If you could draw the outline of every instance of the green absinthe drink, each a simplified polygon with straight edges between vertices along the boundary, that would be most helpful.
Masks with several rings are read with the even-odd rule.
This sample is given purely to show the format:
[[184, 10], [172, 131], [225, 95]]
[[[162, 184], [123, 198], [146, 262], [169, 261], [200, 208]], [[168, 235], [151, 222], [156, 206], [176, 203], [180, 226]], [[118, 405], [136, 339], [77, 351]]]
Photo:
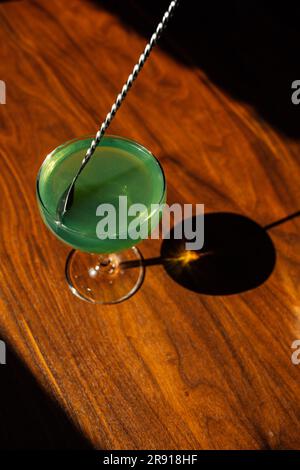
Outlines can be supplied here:
[[[37, 193], [39, 206], [44, 222], [61, 240], [75, 248], [85, 252], [96, 253], [114, 253], [134, 245], [141, 239], [131, 239], [130, 228], [130, 222], [134, 219], [138, 219], [140, 225], [147, 224], [147, 234], [153, 227], [153, 222], [159, 220], [158, 213], [165, 200], [165, 181], [162, 169], [155, 157], [146, 149], [133, 141], [113, 136], [105, 136], [76, 182], [73, 203], [60, 223], [57, 219], [57, 208], [62, 195], [72, 180], [80, 166], [82, 160], [93, 139], [89, 137], [68, 142], [54, 150], [45, 160], [39, 172], [37, 183]], [[109, 238], [105, 237], [106, 231], [99, 233], [99, 222], [106, 212], [97, 213], [97, 209], [101, 204], [104, 210], [106, 204], [115, 207], [116, 219], [115, 233], [109, 233]], [[128, 208], [134, 204], [142, 204], [148, 210], [137, 212], [122, 221], [119, 212], [120, 195], [122, 200], [126, 200]], [[151, 211], [155, 204], [159, 209]]]
[[[164, 173], [157, 159], [144, 147], [130, 140], [113, 136], [104, 136], [90, 160], [80, 174], [76, 182], [73, 202], [62, 218], [58, 212], [61, 199], [77, 172], [93, 140], [90, 136], [68, 142], [49, 154], [42, 165], [37, 178], [37, 196], [39, 208], [44, 222], [58, 238], [74, 248], [67, 259], [65, 272], [68, 284], [73, 294], [91, 303], [110, 304], [117, 303], [128, 298], [136, 292], [144, 279], [144, 267], [142, 255], [135, 246], [141, 239], [146, 238], [159, 222], [162, 207], [165, 203], [166, 193]], [[113, 224], [107, 224], [109, 214], [114, 216]]]
[[[178, 0], [173, 0], [166, 11], [115, 101], [96, 135], [94, 143], [93, 138], [84, 138], [69, 142], [53, 151], [43, 163], [37, 178], [37, 195], [40, 211], [44, 221], [57, 237], [75, 248], [68, 257], [65, 272], [71, 292], [83, 299], [94, 303], [113, 304], [129, 298], [141, 286], [144, 275], [144, 267], [142, 255], [134, 245], [158, 225], [160, 212], [166, 196], [164, 174], [158, 162], [149, 151], [135, 142], [112, 136], [103, 136], [120, 106], [144, 65], [178, 3]], [[98, 217], [104, 215], [100, 208], [106, 205], [115, 209], [116, 215], [121, 215], [120, 197], [126, 200], [127, 207], [140, 206], [140, 210], [135, 227], [140, 227], [140, 233], [132, 228], [137, 214], [128, 211], [127, 215], [134, 219], [124, 221], [124, 214], [116, 220], [112, 230], [109, 226], [108, 237], [103, 236], [104, 226], [99, 225]]]

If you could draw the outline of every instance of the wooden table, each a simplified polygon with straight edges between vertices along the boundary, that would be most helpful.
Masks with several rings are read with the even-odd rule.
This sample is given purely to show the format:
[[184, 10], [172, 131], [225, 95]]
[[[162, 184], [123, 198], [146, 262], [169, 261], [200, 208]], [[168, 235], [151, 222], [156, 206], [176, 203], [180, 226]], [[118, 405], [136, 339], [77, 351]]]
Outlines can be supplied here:
[[[112, 126], [111, 133], [134, 139], [153, 151], [163, 165], [168, 183], [168, 202], [205, 203], [207, 227], [206, 244], [213, 253], [193, 271], [187, 282], [184, 274], [177, 278], [163, 262], [147, 266], [144, 285], [131, 299], [116, 306], [94, 306], [75, 298], [68, 290], [64, 275], [64, 263], [69, 249], [53, 237], [41, 221], [35, 199], [35, 178], [45, 155], [59, 144], [76, 137], [95, 132], [143, 47], [146, 40], [112, 11], [105, 10], [104, 3], [75, 0], [25, 1], [0, 3], [0, 77], [7, 85], [7, 103], [0, 106], [0, 178], [1, 198], [0, 336], [8, 345], [7, 366], [0, 366], [2, 398], [0, 412], [1, 447], [93, 447], [103, 449], [234, 449], [300, 448], [300, 367], [291, 363], [292, 342], [300, 337], [300, 218], [294, 217], [267, 230], [263, 228], [298, 211], [300, 191], [300, 145], [296, 135], [288, 136], [263, 119], [258, 110], [217, 86], [200, 67], [185, 63], [164, 49], [157, 48]], [[146, 259], [160, 257], [160, 242], [149, 240], [139, 245]], [[246, 244], [239, 238], [246, 235]]]

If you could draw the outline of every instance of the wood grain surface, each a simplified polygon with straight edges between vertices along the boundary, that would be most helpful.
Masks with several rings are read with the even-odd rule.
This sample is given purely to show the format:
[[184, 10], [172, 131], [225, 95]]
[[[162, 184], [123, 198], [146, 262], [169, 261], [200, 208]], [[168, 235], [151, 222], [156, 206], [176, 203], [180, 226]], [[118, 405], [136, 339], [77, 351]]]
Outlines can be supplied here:
[[[297, 136], [288, 136], [269, 123], [252, 105], [236, 99], [214, 83], [200, 67], [183, 62], [165, 49], [157, 48], [112, 125], [109, 132], [136, 140], [151, 150], [162, 163], [168, 181], [168, 202], [205, 203], [207, 227], [206, 248], [212, 255], [204, 262], [177, 274], [163, 262], [164, 254], [178, 248], [170, 243], [149, 240], [139, 245], [146, 259], [158, 258], [157, 262], [148, 263], [144, 285], [130, 300], [116, 306], [94, 306], [75, 298], [68, 290], [64, 275], [64, 265], [69, 248], [58, 241], [42, 223], [35, 200], [35, 181], [38, 170], [47, 153], [66, 140], [95, 132], [144, 46], [145, 39], [116, 13], [105, 9], [105, 2], [48, 0], [25, 1], [0, 3], [0, 77], [7, 85], [7, 103], [0, 106], [0, 227], [0, 335], [23, 364], [8, 385], [16, 392], [7, 391], [0, 407], [1, 433], [6, 434], [3, 419], [6, 402], [22, 401], [27, 414], [30, 400], [36, 396], [28, 390], [25, 402], [20, 387], [28, 375], [48, 401], [57, 407], [57, 420], [68, 420], [64, 436], [55, 446], [66, 447], [70, 430], [79, 435], [72, 440], [74, 448], [86, 443], [98, 449], [284, 449], [300, 447], [300, 367], [291, 363], [291, 343], [300, 337], [300, 218], [295, 217], [264, 230], [269, 225], [300, 210], [300, 144]], [[40, 429], [40, 419], [29, 412], [27, 432]], [[46, 432], [44, 441], [32, 439], [28, 445], [48, 447], [48, 436]], [[47, 420], [42, 399], [37, 401], [38, 413]], [[13, 364], [8, 359], [8, 364], [0, 367], [0, 379]], [[20, 409], [14, 422], [15, 427], [25, 419]], [[7, 445], [14, 447], [13, 431]]]

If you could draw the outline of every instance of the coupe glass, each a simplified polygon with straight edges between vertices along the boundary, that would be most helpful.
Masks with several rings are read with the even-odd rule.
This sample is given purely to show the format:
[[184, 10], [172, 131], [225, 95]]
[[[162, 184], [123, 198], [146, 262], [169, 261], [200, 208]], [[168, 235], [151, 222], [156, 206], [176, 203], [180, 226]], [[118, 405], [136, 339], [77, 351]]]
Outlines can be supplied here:
[[[166, 199], [166, 187], [164, 173], [157, 159], [145, 148], [136, 142], [116, 136], [105, 136], [76, 182], [73, 204], [60, 222], [57, 216], [57, 207], [61, 197], [79, 168], [82, 160], [94, 137], [84, 137], [70, 141], [58, 147], [47, 156], [39, 171], [37, 179], [37, 199], [41, 215], [48, 228], [61, 240], [73, 248], [67, 259], [65, 272], [68, 284], [73, 294], [91, 303], [109, 304], [118, 303], [132, 296], [140, 286], [144, 277], [144, 269], [142, 255], [135, 245], [146, 236], [132, 237], [130, 229], [133, 219], [143, 228], [142, 233], [148, 235], [159, 222], [162, 207]], [[107, 203], [115, 209], [116, 217], [115, 233], [110, 233], [110, 238], [105, 238], [106, 232], [103, 227], [104, 219], [100, 217], [99, 206], [105, 209]], [[126, 198], [128, 208], [133, 204], [141, 204], [148, 210], [142, 210], [128, 217], [125, 225], [121, 216], [120, 195], [123, 202]]]

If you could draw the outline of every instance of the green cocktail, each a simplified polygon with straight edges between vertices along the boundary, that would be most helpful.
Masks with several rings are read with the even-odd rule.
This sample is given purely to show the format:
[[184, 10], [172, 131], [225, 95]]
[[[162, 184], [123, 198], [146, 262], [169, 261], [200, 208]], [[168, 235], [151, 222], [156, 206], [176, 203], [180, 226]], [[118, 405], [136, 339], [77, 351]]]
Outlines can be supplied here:
[[[67, 277], [72, 291], [81, 297], [93, 302], [113, 303], [129, 296], [124, 292], [137, 276], [140, 283], [142, 278], [142, 263], [136, 261], [141, 258], [136, 248], [130, 248], [142, 239], [133, 237], [130, 229], [133, 218], [145, 229], [142, 233], [148, 233], [154, 228], [153, 223], [159, 220], [158, 214], [165, 201], [166, 193], [164, 174], [160, 165], [154, 156], [146, 149], [133, 141], [113, 136], [105, 136], [88, 164], [84, 169], [77, 181], [72, 206], [60, 222], [57, 217], [57, 208], [62, 195], [77, 171], [84, 156], [92, 141], [89, 137], [68, 142], [54, 150], [45, 160], [39, 172], [37, 183], [37, 195], [40, 211], [45, 223], [57, 237], [77, 250], [69, 258]], [[99, 232], [99, 222], [101, 218], [97, 209], [105, 204], [115, 209], [116, 222], [113, 233]], [[143, 205], [145, 209], [127, 217], [125, 225], [120, 213], [120, 196], [127, 201], [127, 207], [137, 204]], [[102, 284], [114, 285], [115, 292], [110, 296], [103, 293]], [[116, 289], [116, 278], [121, 276], [123, 281], [123, 289]], [[78, 272], [80, 263], [87, 271], [90, 282], [87, 282], [86, 274]], [[130, 285], [130, 295], [134, 288]], [[101, 279], [100, 294], [98, 287]], [[76, 275], [71, 273], [76, 270]]]

